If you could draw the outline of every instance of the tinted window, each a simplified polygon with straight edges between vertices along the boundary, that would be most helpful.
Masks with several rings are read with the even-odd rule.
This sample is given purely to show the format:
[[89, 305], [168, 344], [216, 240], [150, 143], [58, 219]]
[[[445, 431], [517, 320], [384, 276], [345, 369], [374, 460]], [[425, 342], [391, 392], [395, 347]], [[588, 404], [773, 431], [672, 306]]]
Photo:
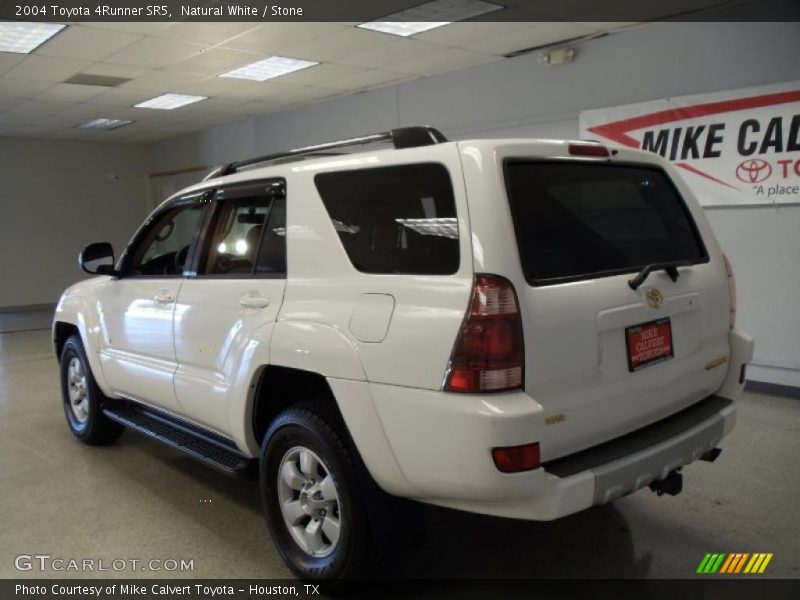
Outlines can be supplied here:
[[507, 189], [522, 262], [528, 283], [542, 283], [635, 271], [647, 264], [681, 260], [701, 263], [707, 257], [694, 224], [683, 201], [663, 171], [651, 167], [577, 163], [511, 161], [506, 164]]
[[190, 247], [199, 227], [204, 208], [202, 204], [196, 203], [171, 208], [156, 216], [144, 232], [143, 236], [131, 254], [131, 258], [126, 269], [130, 275], [147, 276], [173, 276], [182, 275]]
[[271, 180], [232, 186], [219, 190], [216, 196], [217, 204], [209, 241], [203, 245], [207, 248], [206, 256], [200, 261], [204, 266], [200, 273], [209, 275], [249, 276], [255, 273], [267, 275], [286, 274], [286, 245], [285, 236], [286, 214], [285, 185], [283, 181]]
[[444, 166], [437, 164], [417, 164], [321, 174], [316, 176], [315, 182], [331, 220], [354, 267], [361, 271], [369, 273], [435, 274], [452, 274], [458, 270], [459, 262], [458, 232], [454, 197], [449, 173]]
[[263, 230], [263, 225], [268, 213], [269, 202], [264, 196], [245, 199], [230, 200], [223, 202], [216, 218], [205, 268], [201, 271], [205, 274], [252, 274]]

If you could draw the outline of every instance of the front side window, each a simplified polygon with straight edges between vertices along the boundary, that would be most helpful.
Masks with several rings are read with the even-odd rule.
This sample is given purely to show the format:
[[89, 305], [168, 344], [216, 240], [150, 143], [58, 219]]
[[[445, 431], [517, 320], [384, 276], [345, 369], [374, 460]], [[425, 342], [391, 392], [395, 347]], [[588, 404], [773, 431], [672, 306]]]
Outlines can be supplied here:
[[521, 260], [527, 281], [533, 286], [637, 271], [647, 264], [677, 261], [696, 263], [708, 259], [699, 234], [684, 202], [667, 176], [661, 169], [644, 165], [594, 164], [579, 162], [538, 161], [519, 159], [506, 162], [506, 184]]
[[458, 226], [453, 189], [449, 173], [442, 164], [425, 163], [318, 174], [315, 178], [315, 183], [334, 227], [353, 266], [360, 271], [367, 273], [440, 275], [455, 273], [459, 267], [459, 243]]
[[175, 206], [156, 216], [130, 254], [131, 257], [126, 268], [127, 274], [137, 276], [183, 276], [189, 250], [201, 223], [204, 207], [200, 202]]

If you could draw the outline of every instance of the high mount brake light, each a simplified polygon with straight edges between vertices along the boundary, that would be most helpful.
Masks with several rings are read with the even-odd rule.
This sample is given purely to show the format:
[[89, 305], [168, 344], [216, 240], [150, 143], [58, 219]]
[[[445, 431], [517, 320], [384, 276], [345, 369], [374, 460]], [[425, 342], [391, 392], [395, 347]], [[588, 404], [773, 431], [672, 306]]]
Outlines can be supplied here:
[[582, 144], [574, 143], [568, 145], [568, 151], [571, 156], [605, 157], [611, 156], [607, 147], [597, 144]]
[[450, 360], [444, 386], [444, 391], [457, 392], [495, 392], [521, 388], [523, 383], [524, 363], [524, 350], [521, 318], [516, 293], [511, 283], [503, 277], [487, 274], [478, 274], [475, 279], [469, 311], [458, 335]]

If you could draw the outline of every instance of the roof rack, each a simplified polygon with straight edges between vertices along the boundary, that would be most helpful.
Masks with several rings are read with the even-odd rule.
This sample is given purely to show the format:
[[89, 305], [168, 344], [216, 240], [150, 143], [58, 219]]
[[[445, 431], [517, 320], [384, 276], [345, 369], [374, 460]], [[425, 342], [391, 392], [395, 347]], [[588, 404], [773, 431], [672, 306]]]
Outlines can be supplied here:
[[435, 128], [426, 126], [413, 126], [411, 127], [396, 128], [389, 131], [324, 143], [262, 156], [226, 164], [215, 169], [203, 179], [206, 180], [235, 173], [241, 168], [261, 163], [294, 157], [298, 158], [311, 155], [326, 155], [326, 151], [351, 146], [390, 141], [396, 149], [411, 148], [447, 142], [447, 138]]

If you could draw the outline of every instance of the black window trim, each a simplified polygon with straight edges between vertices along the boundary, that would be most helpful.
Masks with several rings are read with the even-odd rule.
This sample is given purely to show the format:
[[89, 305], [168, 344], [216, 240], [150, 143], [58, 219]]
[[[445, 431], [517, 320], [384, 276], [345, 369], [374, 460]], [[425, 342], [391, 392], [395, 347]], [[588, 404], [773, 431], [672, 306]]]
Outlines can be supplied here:
[[[235, 188], [261, 188], [268, 184], [278, 184], [282, 190], [283, 198], [287, 199], [287, 186], [285, 177], [276, 176], [266, 178], [233, 182], [215, 187], [209, 201], [213, 206], [203, 226], [201, 234], [194, 249], [191, 271], [183, 276], [198, 280], [212, 280], [217, 279], [232, 280], [273, 279], [286, 280], [288, 267], [283, 272], [263, 273], [257, 272], [258, 259], [266, 231], [266, 226], [262, 230], [256, 251], [251, 273], [199, 273], [200, 261], [207, 258], [214, 230], [225, 203], [237, 199], [224, 197], [225, 191]], [[277, 197], [268, 197], [268, 207], [263, 224], [268, 223]], [[288, 260], [288, 242], [285, 249]], [[286, 209], [288, 221], [288, 202]]]
[[532, 272], [528, 267], [526, 254], [521, 245], [521, 227], [512, 207], [509, 186], [509, 166], [513, 164], [531, 164], [552, 163], [573, 164], [577, 162], [584, 164], [598, 164], [639, 168], [644, 168], [661, 173], [672, 189], [696, 237], [701, 253], [701, 259], [687, 264], [689, 266], [708, 263], [710, 259], [703, 237], [685, 200], [668, 173], [660, 166], [652, 163], [632, 161], [613, 161], [577, 160], [570, 158], [555, 157], [551, 158], [541, 157], [528, 157], [516, 156], [503, 158], [503, 182], [507, 205], [511, 214], [518, 254], [524, 278], [528, 284], [534, 287], [543, 287], [565, 283], [584, 281], [634, 273], [638, 273], [644, 265], [619, 269], [604, 270], [586, 274], [546, 278], [540, 278], [528, 277]]
[[209, 207], [204, 207], [200, 220], [189, 247], [183, 273], [170, 275], [166, 274], [149, 275], [133, 274], [129, 272], [131, 258], [139, 245], [164, 214], [179, 207], [206, 204], [214, 192], [215, 187], [199, 189], [170, 201], [151, 213], [137, 230], [122, 252], [118, 261], [117, 267], [119, 274], [117, 279], [139, 279], [154, 280], [165, 279], [169, 280], [185, 278], [195, 269], [194, 262], [198, 241], [206, 226], [211, 211]]

